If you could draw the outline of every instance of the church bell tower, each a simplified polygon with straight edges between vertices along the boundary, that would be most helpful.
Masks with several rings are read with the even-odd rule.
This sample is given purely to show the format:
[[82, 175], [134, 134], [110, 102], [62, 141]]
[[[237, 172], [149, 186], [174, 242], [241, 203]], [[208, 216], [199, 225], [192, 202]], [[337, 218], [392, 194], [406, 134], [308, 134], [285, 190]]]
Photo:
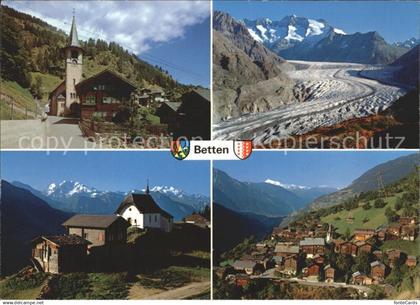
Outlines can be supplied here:
[[76, 93], [75, 87], [82, 79], [83, 50], [79, 41], [78, 38], [74, 13], [73, 10], [73, 16], [70, 34], [69, 39], [65, 48], [64, 49], [66, 61], [66, 74], [65, 79], [66, 93], [66, 97], [65, 108], [67, 112], [73, 111], [72, 106], [75, 103], [79, 104], [79, 99]]

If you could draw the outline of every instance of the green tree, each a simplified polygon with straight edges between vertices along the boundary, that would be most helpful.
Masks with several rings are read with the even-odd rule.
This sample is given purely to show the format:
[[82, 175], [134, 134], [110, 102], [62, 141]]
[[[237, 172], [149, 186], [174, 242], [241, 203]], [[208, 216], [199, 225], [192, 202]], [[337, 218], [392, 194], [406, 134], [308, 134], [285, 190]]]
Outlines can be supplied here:
[[381, 198], [379, 198], [375, 200], [374, 205], [375, 208], [381, 208], [385, 207], [387, 203], [386, 202], [386, 201]]
[[387, 207], [385, 211], [385, 215], [389, 224], [390, 223], [397, 221], [395, 220], [398, 220], [398, 216], [396, 212], [390, 207]]

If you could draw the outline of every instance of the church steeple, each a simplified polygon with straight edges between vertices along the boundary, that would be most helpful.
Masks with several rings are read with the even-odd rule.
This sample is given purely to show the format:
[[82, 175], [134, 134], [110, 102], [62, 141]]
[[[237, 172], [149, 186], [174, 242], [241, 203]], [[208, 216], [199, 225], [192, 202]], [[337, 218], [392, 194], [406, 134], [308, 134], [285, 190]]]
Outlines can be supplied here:
[[150, 194], [149, 183], [149, 179], [147, 179], [147, 185], [146, 190], [146, 194]]
[[68, 42], [67, 47], [76, 47], [81, 48], [80, 42], [79, 41], [77, 32], [76, 23], [74, 12], [74, 9], [73, 11], [73, 17], [72, 22], [71, 29]]

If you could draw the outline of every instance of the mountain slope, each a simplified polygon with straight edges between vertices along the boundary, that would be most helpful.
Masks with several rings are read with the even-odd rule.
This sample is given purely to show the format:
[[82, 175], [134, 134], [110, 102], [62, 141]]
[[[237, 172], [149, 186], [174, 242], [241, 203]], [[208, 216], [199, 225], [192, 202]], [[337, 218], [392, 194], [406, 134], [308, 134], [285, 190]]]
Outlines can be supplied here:
[[[30, 74], [38, 71], [38, 75], [41, 79], [42, 97], [47, 98], [49, 92], [60, 83], [63, 78], [65, 68], [61, 50], [66, 45], [67, 34], [37, 18], [2, 5], [1, 10], [1, 24], [2, 28], [1, 37], [2, 44], [0, 49], [2, 66], [2, 79], [9, 81], [14, 81], [24, 88], [29, 88], [37, 81]], [[150, 64], [142, 60], [116, 43], [90, 39], [81, 42], [84, 53], [84, 65], [83, 78], [87, 78], [106, 69], [111, 69], [139, 86], [157, 85], [169, 90], [182, 91], [187, 88], [176, 81], [161, 68]], [[54, 77], [55, 81], [51, 83], [47, 80]]]
[[266, 183], [257, 183], [241, 182], [231, 177], [222, 171], [214, 169], [213, 176], [214, 181], [213, 190], [214, 201], [227, 208], [242, 213], [250, 213], [272, 217], [286, 216], [296, 211], [305, 206], [309, 202], [290, 191], [279, 186]]
[[338, 204], [360, 193], [378, 189], [378, 175], [382, 176], [383, 183], [385, 186], [397, 181], [406, 176], [415, 170], [415, 166], [419, 164], [419, 154], [412, 154], [410, 155], [401, 157], [381, 164], [365, 172], [365, 173], [355, 180], [347, 187], [339, 191], [319, 198], [310, 204], [309, 209], [315, 209]]
[[10, 274], [17, 271], [20, 268], [29, 263], [30, 251], [30, 240], [38, 235], [45, 234], [64, 234], [64, 228], [60, 225], [73, 214], [62, 212], [51, 207], [44, 201], [37, 197], [27, 190], [16, 187], [1, 179], [1, 231], [2, 235], [1, 244], [1, 256], [2, 262], [1, 267], [1, 274]]
[[294, 84], [286, 75], [284, 71], [292, 68], [284, 60], [269, 50], [262, 44], [254, 40], [244, 25], [225, 13], [215, 11], [213, 21], [213, 68], [214, 108], [214, 118], [216, 122], [249, 113], [262, 112], [275, 108], [281, 105], [295, 101], [293, 90]]
[[[45, 191], [40, 191], [33, 188], [20, 182], [13, 182], [14, 185], [27, 189], [35, 195], [44, 200], [53, 207], [62, 210], [76, 213], [93, 214], [113, 214], [127, 194], [123, 192], [118, 192], [102, 191], [92, 187], [87, 186], [77, 181], [63, 181], [60, 183], [51, 183]], [[209, 198], [198, 194], [189, 194], [171, 187], [155, 187], [150, 190], [152, 196], [160, 207], [174, 216], [175, 220], [180, 220], [191, 213], [199, 211], [209, 204]], [[131, 190], [130, 192], [140, 193], [144, 192], [144, 190]]]
[[400, 57], [391, 64], [393, 66], [400, 67], [400, 69], [393, 74], [400, 82], [419, 87], [418, 86], [419, 82], [419, 63], [420, 49], [420, 45], [417, 44], [416, 46], [411, 49], [411, 50]]
[[213, 213], [214, 217], [213, 224], [213, 230], [214, 250], [218, 255], [230, 249], [247, 237], [252, 236], [260, 238], [270, 233], [273, 227], [278, 225], [281, 221], [283, 217], [274, 217], [270, 218], [265, 216], [257, 215], [250, 213], [240, 213], [227, 208], [215, 202], [213, 203]]

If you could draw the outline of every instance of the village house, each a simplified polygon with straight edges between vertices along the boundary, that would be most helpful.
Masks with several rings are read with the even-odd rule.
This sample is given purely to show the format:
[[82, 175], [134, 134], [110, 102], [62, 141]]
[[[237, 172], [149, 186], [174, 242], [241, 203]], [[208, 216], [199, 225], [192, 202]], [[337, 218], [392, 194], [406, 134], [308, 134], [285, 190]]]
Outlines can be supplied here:
[[354, 232], [354, 239], [358, 241], [365, 241], [375, 236], [375, 230], [373, 229], [355, 229]]
[[235, 270], [240, 272], [244, 272], [249, 275], [251, 275], [255, 273], [257, 264], [253, 261], [249, 260], [236, 260], [232, 265], [232, 266]]
[[325, 250], [325, 242], [324, 238], [305, 238], [304, 240], [300, 241], [299, 246], [301, 251], [305, 253], [308, 258], [312, 258], [315, 254], [324, 254]]
[[284, 261], [282, 271], [283, 273], [291, 275], [295, 275], [297, 273], [298, 269], [298, 256], [296, 255], [289, 255], [291, 256], [284, 257]]
[[357, 248], [357, 255], [359, 255], [364, 252], [367, 253], [371, 253], [372, 249], [372, 245], [371, 244], [364, 241], [358, 241], [354, 243]]
[[383, 255], [383, 252], [380, 250], [376, 250], [371, 253], [376, 257], [377, 260], [381, 260]]
[[91, 243], [87, 240], [77, 235], [58, 235], [54, 236], [40, 236], [32, 240], [32, 261], [38, 270], [51, 273], [74, 272], [83, 271], [86, 264], [87, 252], [87, 248]]
[[351, 283], [355, 285], [371, 285], [372, 283], [372, 279], [364, 273], [358, 271], [354, 273], [353, 272]]
[[136, 227], [142, 229], [158, 229], [165, 232], [171, 232], [173, 225], [173, 216], [159, 207], [150, 194], [148, 185], [145, 194], [129, 194], [123, 201], [118, 208], [115, 213], [122, 216], [132, 227]]
[[116, 215], [75, 215], [62, 224], [66, 229], [69, 235], [75, 234], [89, 241], [90, 243], [89, 248], [93, 247], [104, 246], [119, 244], [125, 244], [127, 239], [127, 230], [128, 224], [123, 218]]
[[324, 268], [325, 278], [325, 282], [329, 283], [333, 283], [335, 280], [335, 269], [328, 264]]
[[210, 227], [210, 221], [209, 221], [203, 216], [199, 214], [195, 213], [192, 214], [184, 218], [184, 223], [186, 223], [193, 224], [202, 228], [206, 228]]
[[416, 233], [417, 229], [415, 225], [405, 225], [401, 227], [401, 232], [400, 237], [402, 240], [413, 241], [414, 241], [416, 237]]
[[299, 246], [290, 244], [288, 243], [277, 243], [276, 247], [275, 245], [274, 254], [277, 256], [282, 256], [284, 257], [289, 255], [298, 254], [299, 252]]
[[389, 263], [390, 267], [393, 268], [397, 262], [399, 262], [401, 259], [401, 253], [403, 253], [399, 250], [394, 249], [390, 249], [386, 251], [386, 253]]
[[244, 287], [249, 284], [250, 280], [250, 279], [249, 275], [245, 274], [236, 274], [234, 279], [236, 287]]
[[409, 267], [416, 267], [417, 263], [417, 261], [416, 256], [414, 256], [408, 255], [405, 264]]
[[399, 220], [399, 224], [404, 226], [405, 225], [415, 225], [416, 223], [416, 217], [400, 217]]
[[110, 70], [105, 70], [97, 74], [76, 84], [75, 88], [80, 101], [80, 116], [82, 120], [91, 119], [99, 119], [107, 121], [111, 121], [121, 110], [121, 105], [129, 103], [131, 93], [136, 89], [135, 85], [126, 80], [116, 73]]
[[303, 272], [306, 278], [307, 277], [318, 277], [320, 270], [320, 265], [319, 265], [315, 263], [312, 263], [305, 268], [304, 268]]
[[196, 137], [200, 137], [204, 140], [210, 140], [210, 90], [202, 88], [196, 88], [186, 93], [181, 96], [181, 105], [177, 110], [180, 120], [180, 127], [179, 134], [188, 138]]
[[324, 256], [323, 256], [319, 254], [315, 254], [313, 257], [313, 262], [320, 265], [323, 265], [325, 260]]
[[382, 263], [378, 261], [375, 261], [370, 264], [371, 268], [371, 278], [375, 280], [375, 281], [379, 283], [383, 281], [385, 277], [386, 270], [386, 266]]
[[392, 225], [388, 226], [387, 231], [389, 239], [394, 240], [398, 239], [400, 238], [401, 230], [401, 225], [397, 224]]

